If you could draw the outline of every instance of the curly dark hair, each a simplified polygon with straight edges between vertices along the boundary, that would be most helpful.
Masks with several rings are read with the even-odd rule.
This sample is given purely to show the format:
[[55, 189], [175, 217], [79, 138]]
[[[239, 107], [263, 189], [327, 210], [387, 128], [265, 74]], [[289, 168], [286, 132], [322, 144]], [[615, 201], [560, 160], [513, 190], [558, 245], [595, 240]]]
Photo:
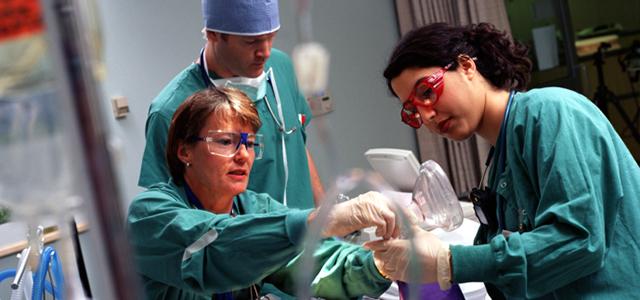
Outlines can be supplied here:
[[449, 70], [454, 70], [457, 66], [457, 57], [462, 54], [477, 58], [476, 63], [478, 71], [494, 86], [501, 89], [513, 89], [524, 91], [529, 82], [532, 65], [528, 55], [528, 48], [517, 42], [513, 42], [506, 32], [497, 30], [492, 24], [486, 23], [473, 24], [466, 26], [452, 26], [445, 23], [434, 23], [413, 30], [406, 34], [396, 46], [390, 58], [387, 66], [383, 74], [386, 79], [389, 90], [395, 95], [390, 83], [406, 69], [418, 67], [426, 68], [436, 66], [442, 67], [451, 62], [456, 62]]

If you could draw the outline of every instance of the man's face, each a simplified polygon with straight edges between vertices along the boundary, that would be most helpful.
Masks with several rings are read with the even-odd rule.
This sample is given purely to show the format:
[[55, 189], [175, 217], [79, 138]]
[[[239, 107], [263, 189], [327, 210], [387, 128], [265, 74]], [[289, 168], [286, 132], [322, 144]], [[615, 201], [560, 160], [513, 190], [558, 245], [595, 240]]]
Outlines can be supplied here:
[[270, 57], [272, 44], [277, 32], [255, 36], [244, 36], [215, 33], [215, 37], [212, 39], [215, 55], [216, 64], [218, 68], [215, 73], [224, 78], [238, 76], [254, 78], [262, 74], [266, 60]]

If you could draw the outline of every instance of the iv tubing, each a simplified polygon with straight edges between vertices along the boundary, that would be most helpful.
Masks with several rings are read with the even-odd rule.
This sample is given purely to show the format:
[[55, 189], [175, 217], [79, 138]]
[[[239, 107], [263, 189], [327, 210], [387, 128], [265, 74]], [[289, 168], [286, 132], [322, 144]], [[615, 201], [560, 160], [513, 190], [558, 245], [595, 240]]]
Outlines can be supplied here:
[[7, 279], [12, 278], [14, 277], [16, 273], [16, 269], [7, 269], [5, 270], [0, 272], [0, 282], [1, 282]]
[[52, 294], [58, 299], [63, 299], [64, 280], [59, 259], [55, 250], [51, 247], [46, 247], [43, 252], [40, 263], [34, 277], [34, 282], [32, 294], [32, 299], [40, 299], [44, 291], [43, 290], [46, 286], [45, 276], [48, 271], [50, 261], [51, 263], [51, 270], [55, 283], [55, 289]]

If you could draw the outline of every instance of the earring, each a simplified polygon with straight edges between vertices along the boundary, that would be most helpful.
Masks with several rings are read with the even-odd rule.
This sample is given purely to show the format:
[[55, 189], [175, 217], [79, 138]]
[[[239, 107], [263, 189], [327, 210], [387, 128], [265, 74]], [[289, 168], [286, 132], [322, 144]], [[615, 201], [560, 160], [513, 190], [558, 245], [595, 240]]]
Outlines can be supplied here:
[[187, 168], [191, 166], [191, 163], [189, 162], [185, 162], [185, 165]]
[[459, 61], [464, 60], [470, 60], [477, 61], [477, 57], [471, 57], [470, 55], [466, 54], [459, 54], [457, 57], [457, 58]]

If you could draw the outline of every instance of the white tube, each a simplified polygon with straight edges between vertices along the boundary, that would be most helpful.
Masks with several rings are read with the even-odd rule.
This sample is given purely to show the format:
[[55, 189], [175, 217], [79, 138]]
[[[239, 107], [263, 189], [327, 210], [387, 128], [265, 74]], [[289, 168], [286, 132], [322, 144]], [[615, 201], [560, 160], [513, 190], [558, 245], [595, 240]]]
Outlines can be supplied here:
[[[11, 296], [10, 300], [21, 300], [23, 299], [28, 300], [32, 300], [31, 296], [33, 285], [33, 274], [29, 268], [27, 268], [18, 284], [17, 288], [12, 290]], [[24, 299], [23, 297], [24, 294]]]
[[21, 289], [24, 278], [24, 275], [19, 281], [17, 284], [17, 287], [14, 289], [12, 289], [10, 300], [22, 300], [22, 293], [23, 293], [22, 289]]
[[24, 294], [24, 299], [27, 300], [31, 300], [32, 291], [33, 287], [33, 274], [32, 272], [29, 268], [27, 271], [26, 269], [24, 276], [23, 275], [21, 286], [22, 286], [22, 290]]

